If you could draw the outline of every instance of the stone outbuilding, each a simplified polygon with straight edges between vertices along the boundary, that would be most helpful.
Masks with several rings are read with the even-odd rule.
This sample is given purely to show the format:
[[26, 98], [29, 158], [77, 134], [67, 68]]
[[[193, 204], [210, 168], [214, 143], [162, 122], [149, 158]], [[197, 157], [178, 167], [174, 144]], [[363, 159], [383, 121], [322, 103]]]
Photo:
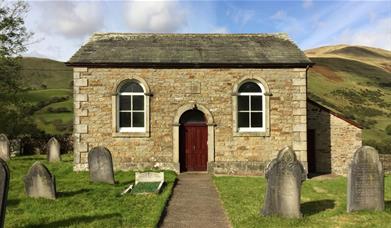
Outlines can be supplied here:
[[308, 154], [307, 158], [308, 164], [308, 171], [311, 173], [333, 173], [341, 175], [347, 175], [347, 168], [356, 150], [362, 146], [362, 126], [338, 113], [329, 109], [313, 100], [308, 99], [307, 106], [307, 134]]
[[[207, 171], [211, 173], [240, 174], [261, 174], [265, 166], [287, 145], [292, 147], [300, 161], [307, 167], [313, 164], [307, 164], [307, 129], [314, 129], [307, 122], [307, 70], [313, 64], [298, 47], [284, 34], [144, 34], [122, 33], [96, 33], [74, 55], [66, 65], [74, 67], [74, 136], [75, 140], [74, 151], [75, 170], [88, 170], [87, 157], [88, 151], [97, 146], [104, 146], [111, 151], [115, 168], [124, 170], [157, 168], [174, 170], [178, 172], [189, 171]], [[334, 145], [330, 151], [332, 159], [327, 160], [335, 168], [326, 171], [337, 172], [346, 168], [340, 161], [341, 156], [349, 157], [361, 142], [361, 130], [357, 130], [351, 145]], [[327, 170], [323, 166], [323, 154], [315, 152], [317, 172]], [[350, 136], [349, 127], [340, 127], [336, 122], [337, 131], [330, 134], [345, 134]], [[335, 162], [333, 156], [334, 148], [340, 148], [336, 150]], [[335, 139], [336, 144], [345, 143]], [[317, 131], [324, 130], [316, 127]]]

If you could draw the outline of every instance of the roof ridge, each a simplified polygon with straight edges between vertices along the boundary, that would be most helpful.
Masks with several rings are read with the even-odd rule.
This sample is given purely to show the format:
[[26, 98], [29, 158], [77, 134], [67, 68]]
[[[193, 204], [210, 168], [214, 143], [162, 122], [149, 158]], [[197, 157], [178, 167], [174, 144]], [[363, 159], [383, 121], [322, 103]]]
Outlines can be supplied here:
[[279, 38], [285, 40], [292, 41], [287, 33], [282, 32], [274, 33], [140, 33], [120, 32], [94, 32], [87, 42], [90, 42], [108, 39], [115, 38], [120, 38], [143, 37], [141, 36], [149, 37], [153, 36], [166, 37], [184, 36], [191, 37], [198, 37], [202, 36], [207, 37], [207, 36], [214, 37], [247, 37], [245, 36], [252, 37], [270, 37]]

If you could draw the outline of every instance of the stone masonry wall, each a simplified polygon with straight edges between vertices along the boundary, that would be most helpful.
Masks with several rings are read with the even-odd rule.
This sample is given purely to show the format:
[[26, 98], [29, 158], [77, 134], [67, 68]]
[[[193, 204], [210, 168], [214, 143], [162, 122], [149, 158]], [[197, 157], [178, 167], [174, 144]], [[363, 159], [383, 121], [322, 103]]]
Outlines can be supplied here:
[[[173, 163], [173, 121], [178, 108], [189, 103], [194, 103], [202, 105], [208, 109], [214, 118], [215, 125], [214, 129], [215, 135], [214, 142], [215, 148], [214, 161], [209, 161], [208, 169], [212, 172], [238, 174], [261, 173], [265, 165], [276, 156], [278, 151], [287, 145], [292, 146], [300, 160], [306, 165], [306, 69], [150, 69], [106, 68], [74, 68], [74, 108], [75, 112], [74, 127], [75, 146], [74, 151], [75, 170], [84, 170], [88, 169], [87, 160], [87, 152], [96, 146], [105, 146], [112, 152], [115, 169], [139, 169], [155, 167], [174, 169], [179, 166]], [[232, 94], [234, 85], [243, 79], [252, 77], [260, 77], [266, 81], [270, 90], [270, 136], [255, 137], [245, 136], [233, 136]], [[116, 90], [117, 85], [124, 80], [134, 76], [144, 79], [148, 85], [152, 94], [150, 98], [150, 132], [149, 137], [120, 137], [113, 132], [112, 110], [113, 102], [112, 97]], [[191, 88], [194, 84], [199, 85], [199, 92], [193, 93]]]
[[312, 103], [308, 102], [308, 129], [315, 129], [315, 149], [316, 171], [323, 173], [332, 173], [345, 176], [347, 173], [347, 168], [355, 151], [362, 145], [362, 129], [361, 129]]

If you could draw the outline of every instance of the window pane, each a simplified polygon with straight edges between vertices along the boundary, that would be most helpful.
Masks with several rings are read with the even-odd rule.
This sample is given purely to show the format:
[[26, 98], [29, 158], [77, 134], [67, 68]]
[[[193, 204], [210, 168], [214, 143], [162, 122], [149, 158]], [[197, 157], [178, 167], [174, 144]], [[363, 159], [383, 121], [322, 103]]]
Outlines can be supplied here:
[[134, 82], [129, 82], [125, 84], [121, 87], [120, 92], [144, 92], [143, 89], [138, 83]]
[[251, 93], [258, 92], [262, 92], [261, 88], [255, 83], [253, 82], [247, 82], [243, 84], [242, 84], [239, 89], [239, 93], [244, 92], [253, 92]]
[[263, 126], [262, 117], [262, 112], [257, 112], [255, 113], [251, 113], [251, 127], [255, 128], [256, 127], [261, 127]]
[[133, 110], [144, 110], [144, 96], [133, 96]]
[[120, 127], [131, 127], [131, 113], [129, 112], [120, 112]]
[[251, 110], [260, 111], [262, 110], [262, 96], [252, 96], [251, 99]]
[[249, 113], [247, 112], [239, 112], [238, 115], [238, 126], [239, 128], [244, 127], [249, 127]]
[[144, 112], [133, 112], [133, 127], [144, 127]]
[[240, 111], [245, 110], [249, 110], [249, 96], [238, 96], [238, 110]]
[[131, 96], [125, 96], [121, 95], [120, 97], [119, 95], [120, 110], [131, 110]]

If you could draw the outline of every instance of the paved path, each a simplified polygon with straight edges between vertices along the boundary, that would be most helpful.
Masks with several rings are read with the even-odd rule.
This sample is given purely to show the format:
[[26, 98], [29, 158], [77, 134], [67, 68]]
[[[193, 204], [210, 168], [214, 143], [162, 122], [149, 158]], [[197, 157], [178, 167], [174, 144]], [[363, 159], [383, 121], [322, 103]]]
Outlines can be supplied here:
[[217, 227], [221, 228], [230, 227], [228, 220], [222, 207], [218, 193], [209, 174], [191, 173], [183, 173], [178, 176], [178, 181], [166, 210], [166, 215], [163, 219], [161, 227], [170, 227], [181, 228], [179, 227], [200, 228]]

